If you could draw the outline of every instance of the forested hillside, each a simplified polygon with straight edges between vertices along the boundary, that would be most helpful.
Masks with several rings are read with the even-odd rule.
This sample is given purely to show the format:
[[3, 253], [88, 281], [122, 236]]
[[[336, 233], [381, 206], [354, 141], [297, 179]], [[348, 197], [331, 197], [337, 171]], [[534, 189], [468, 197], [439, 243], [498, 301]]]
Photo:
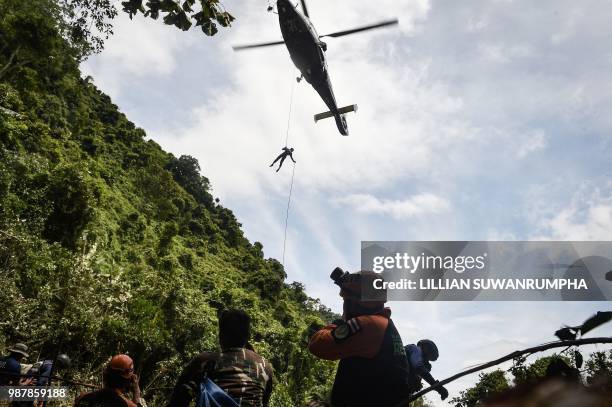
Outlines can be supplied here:
[[278, 381], [273, 401], [276, 406], [296, 406], [310, 395], [326, 391], [334, 366], [313, 358], [306, 349], [308, 327], [332, 317], [328, 310], [306, 295], [299, 283], [286, 284], [284, 269], [278, 261], [264, 258], [261, 244], [247, 241], [234, 214], [214, 199], [208, 180], [200, 174], [199, 162], [189, 156], [176, 157], [164, 151], [123, 115], [107, 96], [97, 89], [90, 78], [82, 78], [79, 69], [79, 49], [65, 37], [51, 0], [26, 1], [0, 0], [0, 280], [0, 352], [18, 340], [32, 348], [31, 357], [53, 357], [59, 350], [68, 353], [74, 362], [68, 376], [84, 382], [98, 383], [102, 366], [113, 353], [127, 352], [134, 357], [150, 405], [161, 405], [183, 364], [197, 352], [216, 349], [217, 311], [232, 307], [246, 309], [254, 319], [253, 347], [275, 365]]

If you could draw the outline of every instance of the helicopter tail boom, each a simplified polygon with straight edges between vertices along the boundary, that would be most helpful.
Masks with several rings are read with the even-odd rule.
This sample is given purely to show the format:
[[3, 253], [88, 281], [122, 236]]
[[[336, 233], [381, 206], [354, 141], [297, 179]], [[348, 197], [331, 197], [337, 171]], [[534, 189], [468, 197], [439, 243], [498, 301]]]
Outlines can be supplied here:
[[357, 110], [357, 106], [358, 105], [354, 104], [353, 105], [349, 105], [338, 109], [337, 112], [329, 111], [321, 113], [314, 115], [314, 119], [316, 123], [317, 121], [336, 116], [338, 114], [343, 114], [351, 112], [356, 112]]

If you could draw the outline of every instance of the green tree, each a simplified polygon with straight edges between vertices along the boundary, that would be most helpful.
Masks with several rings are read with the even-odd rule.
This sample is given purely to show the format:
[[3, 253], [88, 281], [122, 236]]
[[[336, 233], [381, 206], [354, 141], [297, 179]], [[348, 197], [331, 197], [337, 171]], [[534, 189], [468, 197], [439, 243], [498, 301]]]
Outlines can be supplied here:
[[423, 397], [422, 397], [418, 399], [412, 402], [411, 402], [409, 407], [432, 407], [432, 405], [428, 403], [427, 399]]
[[498, 369], [489, 373], [480, 373], [478, 382], [472, 387], [460, 392], [460, 395], [452, 399], [450, 403], [454, 403], [456, 407], [475, 407], [482, 400], [491, 395], [509, 389], [509, 384], [504, 372], [504, 371]]
[[612, 350], [606, 351], [600, 351], [592, 353], [589, 358], [585, 363], [585, 369], [584, 373], [585, 377], [587, 383], [592, 383], [598, 378], [603, 376], [612, 377]]
[[0, 0], [0, 53], [0, 80], [16, 73], [23, 67], [35, 67], [44, 64], [55, 65], [57, 57], [60, 61], [66, 59], [60, 53], [68, 53], [69, 47], [64, 46], [63, 42], [56, 34], [59, 30], [59, 22], [60, 9], [56, 3], [50, 0], [46, 1], [25, 2], [17, 0]]
[[80, 56], [84, 56], [101, 51], [105, 40], [113, 33], [111, 20], [117, 16], [117, 11], [111, 0], [58, 0], [59, 11], [60, 13], [58, 20], [60, 22], [64, 38], [77, 48], [80, 49]]
[[[79, 59], [85, 58], [90, 54], [100, 52], [103, 48], [104, 42], [113, 32], [112, 20], [119, 14], [115, 2], [108, 0], [51, 0], [44, 2], [42, 10], [36, 11], [43, 1], [30, 2], [3, 0], [0, 4], [0, 13], [20, 16], [40, 14], [53, 16], [52, 20], [65, 40], [70, 44]], [[215, 35], [218, 31], [218, 26], [228, 27], [234, 19], [218, 0], [185, 0], [181, 2], [173, 0], [130, 0], [121, 2], [122, 10], [132, 17], [140, 13], [147, 17], [157, 20], [161, 17], [164, 24], [171, 25], [185, 31], [193, 26], [200, 27], [203, 33], [209, 36]], [[24, 19], [21, 33], [37, 35], [40, 31], [36, 24], [41, 19], [31, 20]], [[11, 64], [22, 63], [30, 56], [17, 46], [11, 59]], [[10, 32], [1, 30], [2, 41], [7, 45], [11, 41]], [[0, 67], [0, 79], [4, 68]], [[17, 58], [18, 53], [26, 54]], [[43, 38], [52, 39], [52, 35]], [[26, 38], [20, 41], [30, 41]]]
[[571, 363], [568, 358], [564, 356], [555, 354], [556, 355], [547, 356], [536, 359], [533, 363], [527, 365], [525, 364], [526, 356], [521, 357], [515, 360], [513, 366], [509, 369], [511, 374], [513, 375], [513, 379], [514, 385], [517, 385], [525, 383], [532, 382], [545, 377], [547, 368], [552, 361], [560, 359], [569, 364]]
[[213, 196], [209, 193], [210, 187], [210, 183], [208, 179], [200, 174], [201, 170], [199, 163], [193, 156], [183, 155], [177, 159], [173, 155], [166, 167], [172, 173], [175, 180], [200, 203], [205, 205], [210, 208], [213, 204]]
[[181, 3], [177, 1], [167, 0], [149, 0], [143, 4], [143, 0], [130, 0], [122, 2], [123, 10], [129, 14], [130, 18], [139, 12], [150, 18], [157, 19], [162, 14], [164, 24], [173, 25], [184, 31], [189, 30], [195, 22], [195, 27], [200, 27], [205, 34], [211, 36], [218, 32], [217, 24], [223, 27], [228, 27], [234, 18], [230, 13], [225, 10], [219, 0], [185, 0]]

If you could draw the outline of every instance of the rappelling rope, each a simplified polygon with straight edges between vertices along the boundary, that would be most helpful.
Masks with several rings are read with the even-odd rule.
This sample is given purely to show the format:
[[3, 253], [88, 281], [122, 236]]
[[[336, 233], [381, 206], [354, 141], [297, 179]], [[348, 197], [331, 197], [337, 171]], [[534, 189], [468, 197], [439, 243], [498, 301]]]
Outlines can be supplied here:
[[[286, 245], [289, 213], [292, 194], [294, 181], [295, 169], [296, 164], [293, 162], [292, 174], [286, 212], [284, 232], [283, 246], [282, 257], [282, 264], [284, 269], [285, 261]], [[292, 76], [292, 84], [290, 95], [289, 110], [288, 114], [287, 127], [285, 138], [285, 147], [287, 147], [290, 130], [293, 100], [295, 85], [296, 82], [293, 79], [295, 75], [295, 70]]]
[[293, 78], [295, 75], [295, 70], [292, 75], [292, 83], [290, 95], [289, 110], [288, 114], [287, 127], [285, 138], [285, 147], [287, 147], [289, 135], [290, 133], [290, 124], [292, 113], [292, 108], [293, 100], [295, 85], [296, 81]]
[[293, 165], [291, 182], [287, 205], [286, 214], [284, 233], [283, 249], [282, 258], [282, 263], [284, 269], [285, 261], [285, 256], [287, 236], [288, 220], [291, 200], [293, 187], [295, 171], [296, 164], [294, 163]]

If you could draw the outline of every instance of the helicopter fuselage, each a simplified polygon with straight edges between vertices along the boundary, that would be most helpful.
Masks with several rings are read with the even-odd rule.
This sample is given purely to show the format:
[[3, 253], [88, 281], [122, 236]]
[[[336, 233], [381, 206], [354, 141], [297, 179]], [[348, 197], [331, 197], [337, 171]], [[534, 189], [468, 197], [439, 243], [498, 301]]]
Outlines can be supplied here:
[[310, 19], [301, 13], [287, 0], [277, 0], [277, 6], [279, 21], [283, 38], [293, 63], [300, 71], [304, 79], [315, 89], [336, 119], [337, 126], [341, 134], [347, 135], [348, 131], [345, 118], [339, 113], [328, 71], [325, 55], [326, 45], [320, 39]]

